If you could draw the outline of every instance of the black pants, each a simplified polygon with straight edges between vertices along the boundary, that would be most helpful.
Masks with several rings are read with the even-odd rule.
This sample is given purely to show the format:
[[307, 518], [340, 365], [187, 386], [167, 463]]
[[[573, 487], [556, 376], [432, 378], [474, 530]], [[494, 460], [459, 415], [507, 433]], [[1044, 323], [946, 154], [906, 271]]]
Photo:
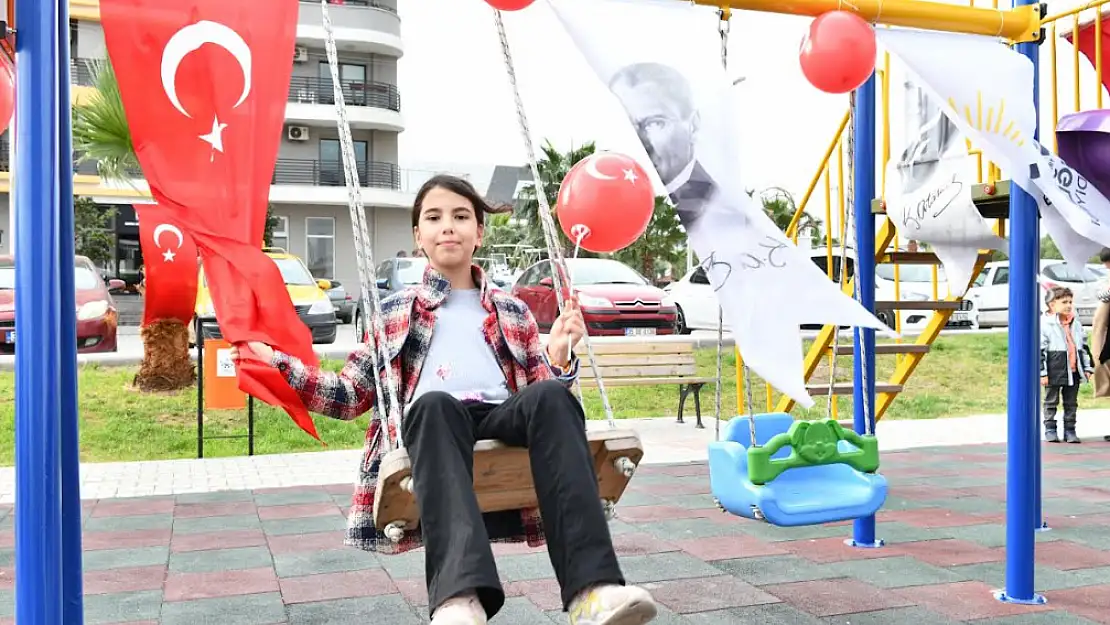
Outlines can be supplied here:
[[527, 386], [503, 404], [463, 403], [446, 393], [432, 392], [421, 396], [411, 407], [403, 422], [402, 437], [413, 465], [414, 491], [421, 514], [421, 525], [426, 554], [426, 575], [431, 612], [449, 598], [474, 590], [490, 618], [499, 611], [505, 600], [491, 548], [487, 522], [514, 516], [519, 530], [521, 520], [517, 511], [482, 516], [473, 489], [473, 446], [478, 439], [497, 439], [511, 446], [527, 447], [551, 562], [558, 580], [565, 610], [574, 596], [587, 587], [599, 583], [624, 583], [600, 500], [595, 470], [584, 430], [584, 413], [572, 393], [557, 381], [545, 381]]
[[1080, 386], [1077, 382], [1073, 385], [1050, 385], [1046, 387], [1044, 399], [1044, 423], [1046, 430], [1053, 430], [1057, 429], [1056, 417], [1058, 404], [1062, 398], [1064, 414], [1063, 419], [1065, 431], [1074, 431], [1076, 427], [1076, 416], [1078, 405], [1078, 397]]

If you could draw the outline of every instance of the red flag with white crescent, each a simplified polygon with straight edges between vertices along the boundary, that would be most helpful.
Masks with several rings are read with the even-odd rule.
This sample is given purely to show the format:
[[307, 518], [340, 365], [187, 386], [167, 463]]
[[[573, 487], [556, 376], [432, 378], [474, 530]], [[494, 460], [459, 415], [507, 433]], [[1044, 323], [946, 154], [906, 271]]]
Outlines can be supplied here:
[[[201, 257], [219, 325], [225, 338], [231, 342], [261, 341], [311, 364], [317, 364], [309, 329], [299, 320], [278, 268], [261, 250], [270, 186], [279, 147], [289, 89], [299, 4], [294, 0], [101, 0], [100, 9], [107, 49], [116, 73], [137, 157], [157, 203], [182, 230], [193, 238]], [[276, 369], [248, 360], [240, 363], [239, 388], [265, 402], [282, 406], [301, 428], [316, 438], [315, 427], [299, 398]]]
[[156, 205], [135, 206], [139, 224], [139, 236], [144, 262], [144, 279], [145, 283], [143, 321], [144, 326], [160, 320], [173, 319], [188, 324], [193, 317], [198, 287], [198, 251], [192, 237], [175, 224], [162, 208]]

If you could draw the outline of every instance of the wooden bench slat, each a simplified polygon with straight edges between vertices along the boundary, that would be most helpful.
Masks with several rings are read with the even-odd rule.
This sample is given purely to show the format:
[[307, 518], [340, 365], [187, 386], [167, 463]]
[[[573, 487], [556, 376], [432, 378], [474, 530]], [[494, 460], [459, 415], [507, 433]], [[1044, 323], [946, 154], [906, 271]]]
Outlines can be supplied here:
[[[672, 377], [693, 376], [697, 374], [697, 365], [690, 364], [686, 365], [654, 365], [598, 367], [603, 379], [616, 378], [659, 377]], [[580, 370], [580, 376], [594, 377], [593, 369], [587, 366], [582, 366]]]
[[[648, 378], [602, 378], [606, 387], [653, 385], [680, 384], [707, 384], [715, 382], [715, 378], [699, 377], [662, 377]], [[592, 374], [588, 376], [580, 374], [579, 379], [579, 383], [584, 387], [592, 387], [596, 386], [596, 381]]]
[[[606, 367], [652, 365], [696, 365], [696, 356], [691, 352], [682, 354], [615, 354], [595, 355], [598, 366], [604, 370]], [[588, 358], [584, 358], [582, 363], [587, 364]]]
[[[591, 346], [595, 355], [610, 354], [677, 354], [694, 353], [694, 344], [690, 342], [678, 341], [638, 342], [624, 341], [618, 342], [592, 341]], [[583, 343], [579, 343], [575, 350], [582, 359], [587, 359], [587, 349]]]

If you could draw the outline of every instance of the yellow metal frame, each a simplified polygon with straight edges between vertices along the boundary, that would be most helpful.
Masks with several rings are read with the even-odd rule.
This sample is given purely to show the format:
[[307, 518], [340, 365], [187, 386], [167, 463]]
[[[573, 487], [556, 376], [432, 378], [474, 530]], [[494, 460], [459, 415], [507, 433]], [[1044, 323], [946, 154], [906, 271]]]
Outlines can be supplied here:
[[1038, 40], [1041, 26], [1040, 5], [1029, 5], [1008, 9], [962, 6], [922, 0], [794, 0], [693, 0], [698, 4], [735, 9], [816, 17], [831, 11], [841, 10], [855, 13], [867, 21], [879, 24], [949, 32], [997, 36], [1017, 42]]

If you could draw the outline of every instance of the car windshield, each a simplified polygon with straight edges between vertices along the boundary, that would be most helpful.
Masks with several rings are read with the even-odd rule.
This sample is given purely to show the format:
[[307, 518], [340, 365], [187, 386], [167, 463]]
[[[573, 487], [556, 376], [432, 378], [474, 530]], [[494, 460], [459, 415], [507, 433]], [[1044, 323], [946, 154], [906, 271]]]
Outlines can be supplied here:
[[[909, 283], [931, 283], [933, 279], [933, 267], [926, 265], [910, 265], [902, 264], [898, 273], [898, 279], [900, 283], [904, 282]], [[876, 274], [881, 279], [889, 281], [895, 281], [894, 271], [895, 265], [891, 264], [881, 264], [876, 267]], [[946, 276], [943, 267], [937, 266], [937, 278], [938, 282], [942, 282], [946, 280]]]
[[405, 285], [413, 285], [420, 284], [423, 280], [424, 271], [427, 265], [427, 260], [422, 258], [417, 258], [413, 259], [396, 259], [397, 274], [401, 283]]
[[283, 280], [286, 285], [295, 285], [300, 286], [315, 285], [316, 281], [311, 274], [299, 259], [295, 258], [271, 258], [280, 270]]
[[572, 281], [576, 285], [607, 284], [626, 284], [643, 285], [647, 284], [646, 279], [634, 270], [621, 262], [607, 259], [576, 259], [568, 262], [568, 267], [571, 272]]
[[1097, 282], [1101, 277], [1085, 265], [1079, 273], [1065, 263], [1048, 264], [1043, 268], [1042, 273], [1051, 280], [1062, 282], [1082, 283], [1083, 282]]
[[[77, 264], [75, 267], [75, 291], [96, 289], [101, 284], [101, 280], [97, 272], [86, 264]], [[14, 265], [8, 265], [0, 266], [0, 290], [14, 290], [15, 286], [15, 274]]]

